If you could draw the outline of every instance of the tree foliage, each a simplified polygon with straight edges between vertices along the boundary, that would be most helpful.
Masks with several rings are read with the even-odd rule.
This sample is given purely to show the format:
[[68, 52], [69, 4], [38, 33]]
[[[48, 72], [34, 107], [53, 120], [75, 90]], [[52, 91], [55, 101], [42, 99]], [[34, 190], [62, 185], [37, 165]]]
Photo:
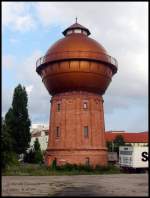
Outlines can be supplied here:
[[30, 127], [31, 124], [30, 121], [28, 114], [28, 110], [27, 105], [28, 99], [25, 87], [22, 87], [20, 84], [15, 88], [13, 96], [12, 106], [8, 111], [5, 117], [5, 120], [8, 132], [11, 136], [12, 140], [12, 149], [15, 153], [20, 154], [25, 153], [25, 152], [29, 146], [30, 140], [31, 140]]
[[107, 147], [109, 152], [113, 152], [112, 151], [119, 153], [119, 147], [125, 145], [125, 143], [124, 139], [122, 135], [117, 135], [115, 139], [113, 140], [115, 141], [107, 141]]
[[113, 143], [114, 143], [114, 151], [118, 153], [119, 155], [119, 148], [120, 146], [124, 146], [125, 144], [125, 143], [124, 139], [122, 135], [117, 135]]
[[43, 161], [43, 157], [42, 153], [38, 139], [37, 137], [34, 143], [34, 162], [37, 163], [42, 163]]
[[35, 140], [33, 148], [26, 152], [24, 156], [24, 162], [33, 163], [43, 163], [43, 156], [40, 146], [38, 139], [37, 137], [36, 140]]
[[112, 152], [113, 148], [112, 147], [112, 142], [108, 141], [106, 143], [108, 150], [108, 152]]
[[23, 161], [29, 163], [34, 163], [34, 156], [35, 154], [33, 150], [31, 149], [27, 152], [28, 151], [25, 152]]
[[9, 165], [16, 164], [17, 162], [17, 157], [15, 153], [13, 152], [12, 147], [12, 140], [6, 125], [5, 120], [4, 121], [2, 117], [2, 126], [1, 141], [1, 165], [3, 170], [7, 168]]

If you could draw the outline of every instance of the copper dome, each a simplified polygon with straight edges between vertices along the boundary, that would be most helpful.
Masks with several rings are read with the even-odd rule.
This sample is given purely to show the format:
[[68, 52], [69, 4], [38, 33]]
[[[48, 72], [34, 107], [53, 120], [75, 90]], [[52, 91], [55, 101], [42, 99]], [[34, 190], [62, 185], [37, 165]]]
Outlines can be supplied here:
[[66, 37], [59, 40], [50, 47], [47, 52], [46, 55], [47, 56], [52, 53], [61, 53], [67, 51], [74, 52], [78, 51], [83, 52], [87, 51], [90, 52], [94, 52], [103, 54], [107, 54], [107, 53], [103, 46], [93, 39], [86, 36], [87, 35], [75, 34], [74, 32], [74, 34], [67, 36]]
[[54, 95], [54, 94], [66, 91], [78, 90], [82, 90], [86, 91], [95, 92], [103, 95], [111, 80], [112, 75], [117, 72], [117, 61], [113, 58], [107, 54], [107, 52], [103, 46], [93, 39], [88, 37], [90, 31], [86, 28], [77, 23], [75, 23], [64, 31], [63, 33], [65, 37], [59, 40], [50, 47], [46, 53], [44, 57], [40, 58], [37, 62], [37, 67], [36, 71], [41, 75], [42, 79], [50, 94]]

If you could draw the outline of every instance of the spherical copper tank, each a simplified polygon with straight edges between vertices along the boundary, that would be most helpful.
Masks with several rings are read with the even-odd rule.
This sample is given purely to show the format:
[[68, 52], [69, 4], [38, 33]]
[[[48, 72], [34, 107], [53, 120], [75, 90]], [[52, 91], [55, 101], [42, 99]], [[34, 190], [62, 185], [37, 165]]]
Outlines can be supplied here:
[[113, 57], [109, 56], [103, 46], [93, 39], [88, 37], [90, 33], [88, 29], [82, 26], [77, 23], [66, 29], [63, 33], [65, 37], [59, 40], [50, 47], [44, 57], [38, 59], [36, 66], [36, 70], [41, 77], [47, 89], [52, 96], [58, 93], [69, 91], [74, 91], [76, 90], [93, 92], [101, 95], [104, 94], [108, 86], [111, 81], [112, 76], [117, 72], [117, 61]]

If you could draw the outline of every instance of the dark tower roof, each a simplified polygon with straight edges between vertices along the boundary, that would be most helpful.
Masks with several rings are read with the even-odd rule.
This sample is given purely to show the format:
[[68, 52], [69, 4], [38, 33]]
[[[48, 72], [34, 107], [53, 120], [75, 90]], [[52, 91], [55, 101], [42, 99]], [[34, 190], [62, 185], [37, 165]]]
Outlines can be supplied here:
[[87, 32], [87, 35], [90, 35], [91, 34], [89, 30], [85, 27], [76, 22], [77, 23], [75, 23], [66, 29], [62, 32], [65, 37], [66, 35], [66, 33], [70, 30], [78, 29], [83, 30]]

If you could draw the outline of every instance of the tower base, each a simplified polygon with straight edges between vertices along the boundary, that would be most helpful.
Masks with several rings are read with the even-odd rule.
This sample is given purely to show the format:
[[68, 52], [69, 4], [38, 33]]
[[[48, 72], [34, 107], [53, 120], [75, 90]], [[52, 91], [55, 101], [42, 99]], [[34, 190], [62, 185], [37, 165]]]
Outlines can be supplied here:
[[60, 166], [66, 164], [66, 163], [80, 165], [91, 165], [94, 167], [97, 165], [107, 166], [107, 155], [106, 150], [87, 150], [89, 149], [81, 150], [71, 150], [67, 149], [66, 151], [64, 150], [58, 150], [52, 151], [51, 149], [46, 151], [45, 160], [45, 164], [49, 166], [53, 163], [54, 160], [56, 160], [58, 166]]
[[69, 92], [58, 94], [52, 97], [51, 104], [51, 114], [50, 121], [49, 136], [48, 147], [45, 154], [45, 164], [49, 166], [52, 164], [53, 160], [56, 160], [57, 165], [63, 165], [67, 163], [74, 164], [91, 165], [94, 167], [97, 165], [107, 165], [107, 150], [105, 142], [104, 116], [103, 107], [103, 101], [102, 96], [93, 93], [85, 92], [79, 92], [75, 91], [73, 92]]

